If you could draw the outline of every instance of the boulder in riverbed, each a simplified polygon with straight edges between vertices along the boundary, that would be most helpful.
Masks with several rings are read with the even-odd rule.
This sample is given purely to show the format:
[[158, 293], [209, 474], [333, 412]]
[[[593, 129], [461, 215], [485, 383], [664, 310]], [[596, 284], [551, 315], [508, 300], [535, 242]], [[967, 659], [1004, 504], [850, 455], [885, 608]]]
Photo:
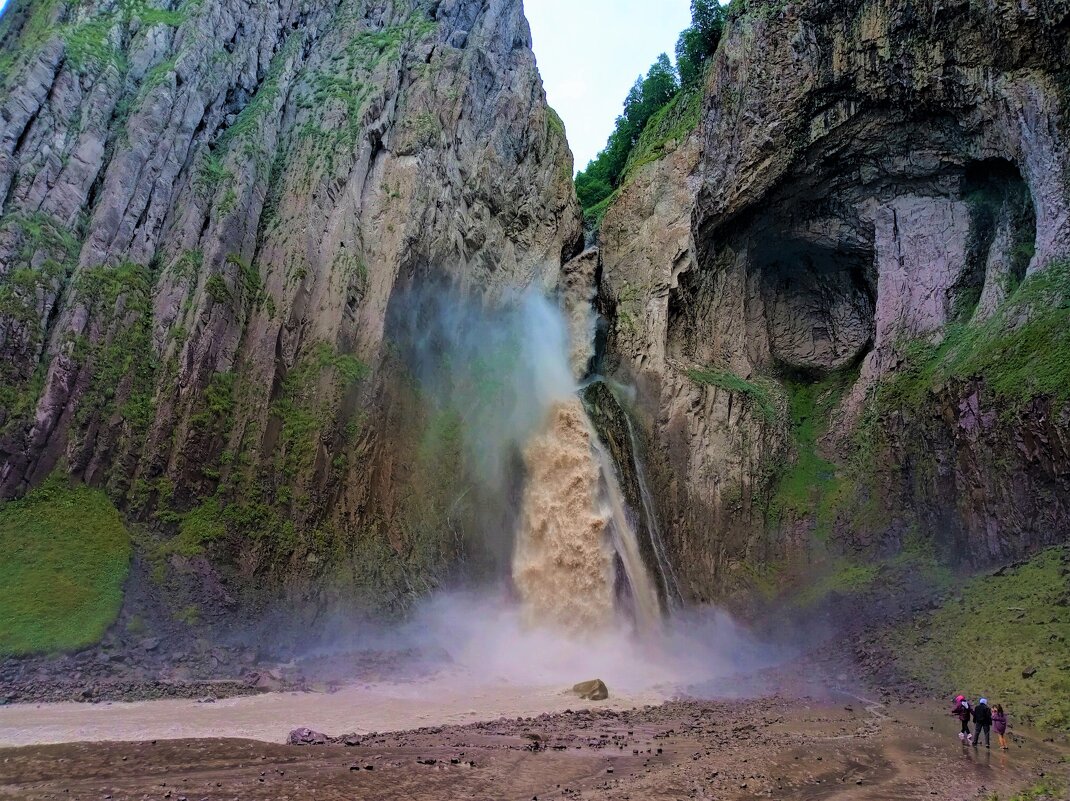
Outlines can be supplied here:
[[287, 744], [292, 745], [325, 745], [328, 741], [328, 737], [321, 733], [312, 730], [308, 728], [298, 728], [290, 732], [287, 740]]
[[607, 686], [600, 678], [575, 684], [571, 691], [578, 695], [582, 700], [597, 701], [608, 699], [609, 695]]

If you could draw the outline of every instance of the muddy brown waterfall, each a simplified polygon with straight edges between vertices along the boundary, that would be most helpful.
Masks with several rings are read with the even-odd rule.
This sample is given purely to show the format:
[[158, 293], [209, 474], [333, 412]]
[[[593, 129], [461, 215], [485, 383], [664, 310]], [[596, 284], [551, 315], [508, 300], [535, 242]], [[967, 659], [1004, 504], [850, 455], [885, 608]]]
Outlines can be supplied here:
[[600, 628], [612, 622], [614, 611], [614, 570], [612, 550], [606, 536], [607, 519], [597, 509], [600, 476], [598, 465], [592, 457], [592, 437], [579, 400], [559, 402], [550, 410], [545, 430], [534, 437], [525, 450], [524, 459], [528, 474], [524, 492], [522, 517], [514, 556], [513, 577], [524, 606], [525, 618], [530, 625], [553, 625], [577, 632]]
[[[595, 431], [573, 386], [568, 395], [549, 406], [542, 428], [524, 448], [526, 479], [513, 562], [513, 578], [529, 625], [554, 627], [574, 633], [599, 630], [629, 616], [641, 632], [656, 628], [662, 616], [658, 594], [643, 558], [612, 460]], [[592, 286], [582, 270], [566, 272], [563, 300], [569, 343], [567, 365], [574, 378], [582, 377], [593, 354]], [[618, 565], [624, 582], [617, 582]], [[580, 265], [592, 259], [579, 258]]]

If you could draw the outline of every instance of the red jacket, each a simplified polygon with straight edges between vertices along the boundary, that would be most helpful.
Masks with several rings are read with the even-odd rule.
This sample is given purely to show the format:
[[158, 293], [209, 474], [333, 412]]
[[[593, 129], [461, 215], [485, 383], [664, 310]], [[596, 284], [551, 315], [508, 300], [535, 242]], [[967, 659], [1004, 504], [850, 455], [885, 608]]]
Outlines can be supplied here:
[[968, 701], [962, 701], [951, 710], [950, 714], [958, 718], [961, 722], [968, 723], [971, 717], [971, 710]]

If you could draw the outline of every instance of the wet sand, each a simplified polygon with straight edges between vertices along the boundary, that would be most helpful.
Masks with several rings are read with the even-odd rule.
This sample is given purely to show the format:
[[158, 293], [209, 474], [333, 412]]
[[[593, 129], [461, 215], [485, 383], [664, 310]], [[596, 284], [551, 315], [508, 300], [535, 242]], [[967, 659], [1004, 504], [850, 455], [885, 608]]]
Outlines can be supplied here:
[[350, 746], [290, 746], [245, 740], [210, 739], [38, 746], [0, 750], [0, 797], [27, 799], [164, 799], [168, 801], [326, 799], [406, 799], [434, 801], [445, 799], [707, 799], [944, 799], [952, 801], [1002, 795], [1035, 783], [1040, 772], [1067, 780], [1068, 767], [1056, 746], [1033, 739], [1021, 740], [1009, 754], [959, 746], [949, 721], [918, 708], [898, 710], [896, 718], [880, 718], [881, 713], [846, 697], [818, 699], [769, 698], [724, 702], [686, 701], [626, 711], [598, 709], [359, 738]]

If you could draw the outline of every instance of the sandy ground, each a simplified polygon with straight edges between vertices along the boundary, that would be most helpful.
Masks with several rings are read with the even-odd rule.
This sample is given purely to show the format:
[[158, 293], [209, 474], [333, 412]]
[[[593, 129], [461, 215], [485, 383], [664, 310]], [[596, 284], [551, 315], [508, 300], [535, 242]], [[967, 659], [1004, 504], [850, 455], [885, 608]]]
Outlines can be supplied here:
[[162, 740], [134, 743], [85, 743], [0, 750], [0, 798], [198, 801], [317, 799], [441, 801], [445, 799], [616, 799], [632, 801], [666, 799], [859, 799], [933, 799], [949, 801], [984, 799], [1034, 784], [1042, 774], [1068, 779], [1066, 753], [1036, 738], [1020, 737], [1009, 753], [962, 747], [956, 739], [954, 721], [920, 707], [898, 708], [893, 716], [849, 696], [817, 698], [770, 697], [745, 701], [690, 701], [622, 711], [603, 708], [359, 738], [350, 746], [290, 746], [246, 740]]

